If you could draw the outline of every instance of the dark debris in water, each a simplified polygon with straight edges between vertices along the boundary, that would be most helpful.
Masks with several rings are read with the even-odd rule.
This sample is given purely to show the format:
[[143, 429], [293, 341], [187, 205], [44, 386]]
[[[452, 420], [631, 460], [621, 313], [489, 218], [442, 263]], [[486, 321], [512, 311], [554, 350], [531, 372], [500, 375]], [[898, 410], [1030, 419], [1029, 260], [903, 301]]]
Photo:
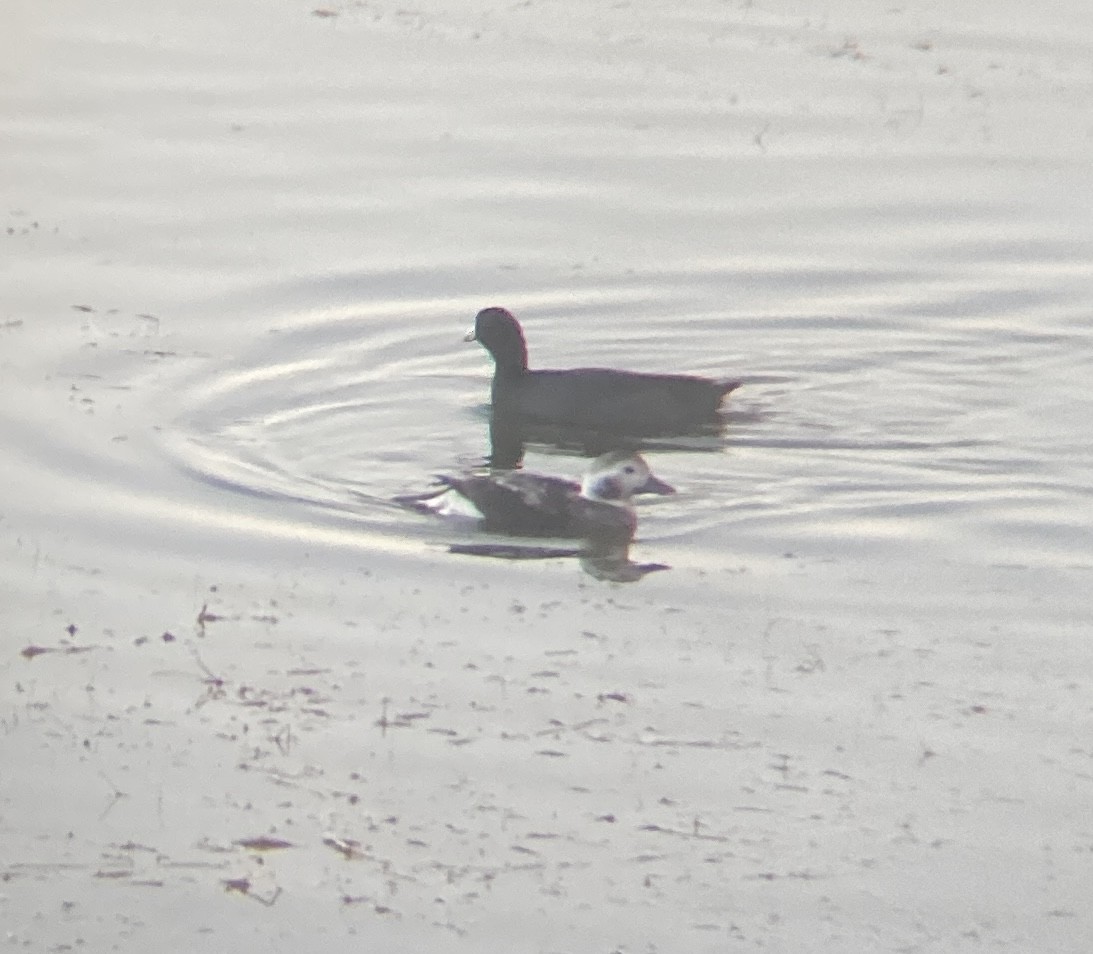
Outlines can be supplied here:
[[276, 901], [282, 892], [281, 887], [276, 887], [273, 891], [266, 895], [259, 894], [254, 891], [252, 883], [249, 878], [241, 877], [242, 878], [226, 879], [222, 881], [226, 892], [231, 893], [238, 893], [258, 902], [270, 908]]
[[207, 602], [203, 605], [196, 618], [196, 622], [200, 635], [204, 636], [206, 624], [223, 620], [224, 617], [209, 611]]
[[268, 836], [259, 836], [253, 838], [239, 839], [234, 842], [235, 844], [252, 851], [265, 851], [280, 850], [295, 847], [292, 843], [285, 840]]
[[365, 854], [362, 848], [361, 843], [355, 840], [339, 838], [332, 836], [323, 837], [322, 843], [341, 854], [347, 860], [352, 860], [364, 858]]
[[58, 654], [69, 655], [88, 652], [99, 647], [93, 646], [77, 646], [65, 645], [53, 647], [46, 647], [31, 644], [24, 648], [19, 654], [25, 658], [31, 660], [40, 655], [47, 654]]

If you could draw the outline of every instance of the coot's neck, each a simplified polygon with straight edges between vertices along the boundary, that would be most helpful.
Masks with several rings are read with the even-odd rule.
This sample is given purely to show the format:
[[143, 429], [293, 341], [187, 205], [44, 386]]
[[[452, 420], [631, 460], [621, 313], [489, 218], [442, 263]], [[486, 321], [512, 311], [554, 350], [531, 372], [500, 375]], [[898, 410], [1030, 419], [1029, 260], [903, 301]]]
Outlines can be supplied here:
[[526, 346], [523, 341], [519, 341], [511, 348], [504, 349], [504, 353], [493, 352], [495, 371], [494, 380], [507, 382], [519, 379], [528, 373], [528, 359]]
[[505, 403], [513, 393], [513, 389], [517, 387], [522, 379], [528, 375], [528, 370], [515, 367], [507, 367], [497, 364], [491, 384], [491, 402], [496, 407]]

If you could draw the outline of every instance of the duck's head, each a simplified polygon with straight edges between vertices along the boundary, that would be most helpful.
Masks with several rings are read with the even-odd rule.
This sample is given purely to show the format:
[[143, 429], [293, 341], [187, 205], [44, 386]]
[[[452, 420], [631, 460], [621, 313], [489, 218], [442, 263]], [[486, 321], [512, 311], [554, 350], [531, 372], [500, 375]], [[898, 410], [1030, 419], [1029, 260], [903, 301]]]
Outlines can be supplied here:
[[464, 341], [478, 341], [492, 356], [498, 368], [504, 371], [526, 371], [528, 366], [527, 346], [521, 327], [516, 318], [506, 309], [499, 307], [489, 307], [477, 312], [473, 328], [464, 335]]
[[633, 495], [647, 493], [664, 495], [676, 493], [674, 488], [654, 476], [645, 460], [639, 454], [622, 451], [612, 451], [594, 460], [582, 482], [580, 494], [588, 499], [609, 503], [629, 504]]

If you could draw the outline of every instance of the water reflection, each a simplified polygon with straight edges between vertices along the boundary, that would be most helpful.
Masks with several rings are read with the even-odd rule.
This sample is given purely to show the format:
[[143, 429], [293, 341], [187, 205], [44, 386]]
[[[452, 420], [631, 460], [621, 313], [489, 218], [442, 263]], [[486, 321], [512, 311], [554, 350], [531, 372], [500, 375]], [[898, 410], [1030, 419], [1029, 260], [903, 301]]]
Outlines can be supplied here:
[[671, 569], [668, 565], [660, 563], [634, 563], [629, 558], [629, 543], [621, 544], [608, 541], [586, 540], [579, 555], [580, 564], [583, 571], [596, 579], [621, 583], [638, 581], [649, 573]]
[[706, 422], [657, 434], [642, 434], [599, 430], [583, 427], [536, 422], [514, 413], [494, 410], [489, 419], [489, 451], [485, 459], [486, 467], [495, 471], [520, 469], [528, 445], [548, 446], [590, 458], [595, 458], [612, 451], [640, 452], [644, 451], [721, 452], [727, 445], [727, 421], [722, 418], [715, 422]]
[[591, 539], [583, 541], [580, 547], [565, 547], [488, 543], [457, 543], [449, 545], [448, 552], [452, 554], [510, 560], [534, 560], [576, 558], [583, 571], [597, 580], [622, 583], [638, 581], [650, 573], [670, 569], [670, 565], [659, 563], [635, 563], [629, 559], [629, 543]]

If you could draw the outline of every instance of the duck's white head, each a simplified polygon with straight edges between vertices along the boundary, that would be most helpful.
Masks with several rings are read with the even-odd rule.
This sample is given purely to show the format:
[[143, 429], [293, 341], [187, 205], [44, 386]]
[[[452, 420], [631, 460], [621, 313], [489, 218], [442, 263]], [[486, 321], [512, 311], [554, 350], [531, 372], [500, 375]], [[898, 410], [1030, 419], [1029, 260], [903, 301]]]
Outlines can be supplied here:
[[626, 506], [630, 504], [632, 497], [637, 494], [648, 493], [665, 495], [675, 493], [674, 488], [655, 477], [644, 459], [637, 452], [613, 451], [596, 458], [590, 466], [581, 483], [581, 495], [587, 499]]

